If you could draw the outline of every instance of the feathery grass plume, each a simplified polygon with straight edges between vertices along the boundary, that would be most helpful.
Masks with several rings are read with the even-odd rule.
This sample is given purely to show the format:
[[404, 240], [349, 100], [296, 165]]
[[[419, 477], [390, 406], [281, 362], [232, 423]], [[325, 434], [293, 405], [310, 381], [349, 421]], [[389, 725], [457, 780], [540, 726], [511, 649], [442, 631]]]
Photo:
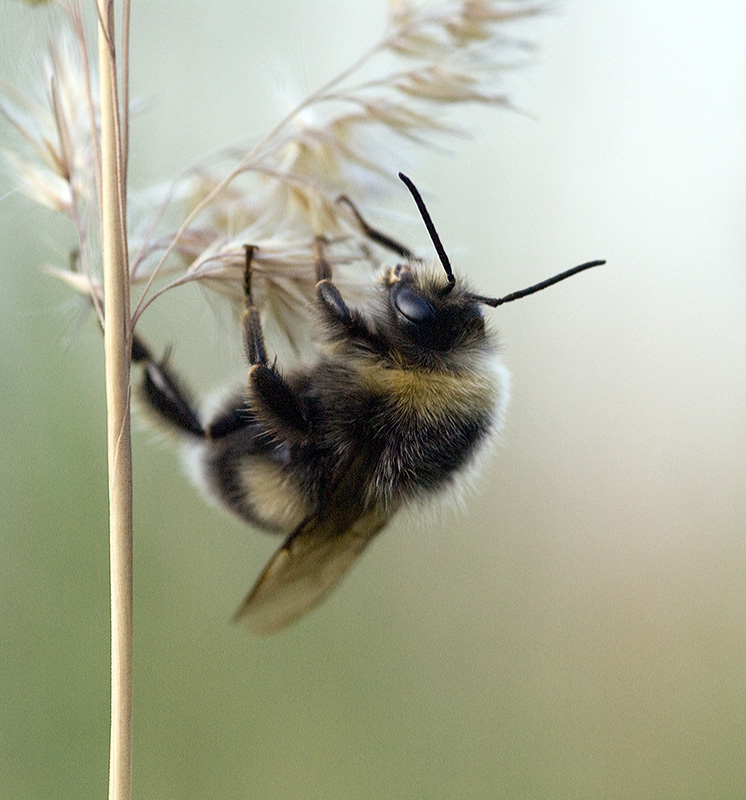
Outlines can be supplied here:
[[63, 6], [65, 13], [53, 28], [47, 53], [41, 57], [39, 83], [19, 90], [5, 83], [0, 84], [0, 112], [20, 136], [17, 149], [3, 148], [3, 154], [14, 172], [20, 189], [32, 200], [70, 218], [77, 232], [79, 246], [67, 269], [51, 268], [50, 273], [71, 284], [77, 291], [91, 295], [101, 317], [102, 285], [100, 275], [91, 268], [92, 260], [98, 267], [98, 243], [100, 232], [100, 214], [99, 205], [101, 173], [99, 146], [99, 130], [98, 85], [96, 73], [89, 61], [90, 55], [80, 6], [72, 2]]
[[[328, 258], [337, 268], [377, 263], [350, 206], [337, 202], [341, 193], [367, 204], [383, 200], [414, 147], [433, 145], [439, 135], [459, 133], [447, 111], [466, 103], [508, 107], [508, 101], [499, 81], [505, 70], [525, 60], [529, 45], [509, 33], [511, 23], [543, 10], [538, 0], [444, 0], [427, 4], [396, 0], [390, 3], [388, 25], [380, 40], [352, 65], [309, 96], [254, 146], [228, 150], [181, 175], [168, 186], [147, 187], [136, 194], [126, 187], [128, 123], [128, 38], [129, 0], [122, 1], [122, 53], [118, 60], [114, 32], [114, 4], [99, 0], [97, 21], [100, 85], [82, 14], [82, 0], [62, 0], [51, 8], [56, 17], [38, 92], [0, 88], [0, 112], [19, 134], [19, 148], [6, 154], [20, 185], [33, 200], [71, 218], [79, 239], [78, 255], [70, 267], [54, 269], [54, 274], [91, 299], [103, 324], [102, 261], [106, 268], [107, 304], [105, 345], [107, 378], [112, 598], [112, 718], [110, 798], [129, 798], [131, 781], [132, 709], [132, 569], [131, 460], [129, 428], [129, 364], [131, 328], [148, 305], [164, 291], [193, 280], [228, 295], [240, 298], [245, 244], [255, 245], [259, 296], [292, 343], [314, 285], [313, 245], [316, 235], [329, 240]], [[130, 289], [139, 298], [133, 311], [129, 306]]]
[[[413, 149], [435, 145], [439, 136], [465, 133], [453, 123], [452, 108], [466, 103], [510, 107], [500, 80], [507, 69], [525, 62], [532, 48], [513, 31], [516, 20], [541, 13], [543, 5], [535, 0], [448, 0], [424, 4], [406, 0], [390, 0], [387, 27], [380, 39], [352, 65], [305, 99], [253, 147], [230, 149], [191, 169], [169, 185], [129, 192], [130, 279], [138, 298], [133, 321], [163, 291], [194, 280], [234, 298], [240, 298], [244, 244], [256, 245], [255, 265], [262, 313], [271, 313], [291, 340], [313, 289], [312, 242], [316, 234], [330, 238], [329, 257], [335, 267], [373, 266], [377, 263], [349, 208], [336, 201], [343, 193], [366, 205], [381, 204], [396, 185], [396, 172], [412, 160]], [[53, 274], [99, 301], [100, 281], [87, 243], [98, 232], [97, 205], [91, 202], [97, 187], [95, 136], [98, 115], [81, 14], [75, 1], [67, 4], [67, 24], [56, 26], [44, 74], [44, 100], [30, 101], [15, 95], [3, 101], [0, 108], [26, 140], [28, 152], [8, 154], [22, 185], [34, 200], [72, 217], [81, 241], [80, 268], [53, 270]]]

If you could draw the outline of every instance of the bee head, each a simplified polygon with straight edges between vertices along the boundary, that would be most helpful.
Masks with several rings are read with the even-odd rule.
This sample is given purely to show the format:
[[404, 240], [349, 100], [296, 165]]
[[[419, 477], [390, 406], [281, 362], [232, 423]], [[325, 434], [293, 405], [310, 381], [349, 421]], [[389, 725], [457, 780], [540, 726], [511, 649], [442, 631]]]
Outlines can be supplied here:
[[481, 345], [488, 349], [490, 345], [481, 308], [481, 298], [470, 293], [461, 282], [457, 283], [447, 255], [418, 190], [407, 176], [400, 173], [399, 177], [407, 185], [417, 205], [445, 273], [438, 267], [428, 270], [412, 262], [400, 264], [388, 270], [384, 276], [384, 285], [389, 292], [383, 328], [390, 345], [410, 362], [425, 366], [434, 366], [448, 360], [451, 364], [459, 352], [472, 352]]
[[[481, 306], [486, 305], [494, 307], [532, 294], [588, 268], [604, 264], [602, 260], [587, 262], [527, 288], [499, 298], [491, 298], [472, 293], [461, 284], [457, 285], [448, 257], [419, 191], [408, 177], [400, 172], [399, 176], [411, 193], [431, 239], [446, 277], [444, 284], [441, 276], [420, 276], [411, 264], [400, 265], [392, 269], [386, 277], [389, 294], [389, 320], [402, 337], [416, 347], [436, 358], [440, 354], [458, 351], [463, 348], [473, 348], [481, 342], [489, 346]], [[407, 349], [400, 340], [397, 344], [406, 354]]]
[[392, 347], [410, 362], [425, 366], [442, 365], [443, 360], [448, 359], [451, 364], [459, 352], [468, 352], [481, 345], [490, 347], [480, 303], [459, 283], [443, 281], [442, 273], [406, 263], [391, 268], [384, 276], [384, 285], [387, 290], [387, 300], [384, 315], [385, 322], [381, 331]]

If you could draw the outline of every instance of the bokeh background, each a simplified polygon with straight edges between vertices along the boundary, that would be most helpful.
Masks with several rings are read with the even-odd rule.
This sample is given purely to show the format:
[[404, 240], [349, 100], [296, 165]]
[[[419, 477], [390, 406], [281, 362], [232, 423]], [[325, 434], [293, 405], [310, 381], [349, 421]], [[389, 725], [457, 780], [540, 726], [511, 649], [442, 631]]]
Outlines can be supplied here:
[[[746, 781], [746, 8], [741, 2], [570, 0], [528, 29], [540, 47], [535, 65], [506, 78], [518, 106], [533, 113], [479, 112], [473, 141], [453, 142], [453, 156], [424, 153], [414, 177], [429, 190], [430, 209], [454, 258], [484, 294], [505, 294], [589, 258], [607, 257], [608, 266], [493, 313], [515, 380], [505, 437], [465, 513], [427, 522], [399, 519], [324, 607], [281, 636], [257, 642], [230, 623], [230, 616], [276, 543], [207, 507], [181, 474], [174, 453], [136, 432], [135, 655], [135, 798], [433, 798], [631, 799], [742, 798]], [[5, 171], [0, 191], [0, 797], [67, 799], [104, 795], [108, 753], [108, 614], [106, 472], [101, 341], [91, 318], [39, 266], [65, 259], [73, 238], [69, 226], [32, 207], [10, 185]], [[133, 4], [133, 89], [149, 106], [133, 124], [132, 180], [136, 185], [167, 178], [218, 145], [267, 130], [279, 113], [270, 99], [292, 81], [301, 92], [319, 86], [377, 38], [386, 18], [383, 0], [238, 2], [154, 1]], [[226, 382], [243, 363], [234, 326], [197, 291], [173, 294], [141, 320], [153, 342], [176, 342], [174, 356], [200, 393]], [[5, 2], [0, 10], [0, 60], [4, 77], [22, 81], [46, 38], [46, 11]]]

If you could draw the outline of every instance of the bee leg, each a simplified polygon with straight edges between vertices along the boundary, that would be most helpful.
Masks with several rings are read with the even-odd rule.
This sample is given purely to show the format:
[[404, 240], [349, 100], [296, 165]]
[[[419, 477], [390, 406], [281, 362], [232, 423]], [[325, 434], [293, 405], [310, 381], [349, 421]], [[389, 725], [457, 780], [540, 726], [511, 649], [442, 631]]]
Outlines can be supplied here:
[[332, 281], [332, 271], [330, 263], [325, 257], [324, 248], [327, 240], [322, 236], [316, 236], [313, 243], [314, 266], [317, 283], [323, 281]]
[[245, 247], [246, 259], [244, 278], [244, 295], [245, 309], [243, 317], [244, 346], [251, 368], [249, 375], [249, 383], [251, 398], [256, 407], [254, 411], [260, 417], [264, 417], [271, 427], [283, 436], [293, 438], [308, 431], [308, 423], [297, 397], [278, 372], [274, 366], [269, 366], [259, 312], [253, 302], [251, 290], [251, 268], [255, 247], [248, 245]]
[[324, 254], [324, 237], [317, 237], [314, 241], [314, 262], [317, 280], [316, 290], [318, 302], [323, 310], [328, 323], [333, 327], [341, 329], [350, 337], [364, 342], [373, 349], [377, 349], [380, 342], [377, 336], [372, 332], [359, 313], [349, 308], [342, 297], [339, 291], [332, 281], [331, 272], [331, 267]]
[[266, 420], [269, 426], [284, 439], [296, 439], [309, 431], [309, 425], [297, 396], [280, 375], [273, 369], [260, 365], [254, 365], [249, 374], [249, 380], [253, 409], [257, 416]]
[[330, 322], [335, 322], [348, 329], [353, 322], [354, 315], [347, 306], [338, 290], [332, 281], [332, 271], [331, 266], [325, 256], [324, 249], [327, 240], [322, 236], [316, 236], [313, 243], [314, 265], [317, 282], [316, 286], [317, 298], [323, 307]]
[[250, 364], [267, 366], [268, 362], [259, 313], [253, 302], [251, 290], [251, 266], [255, 250], [254, 246], [246, 244], [245, 248], [244, 297], [243, 331], [245, 351]]
[[345, 204], [352, 212], [356, 221], [364, 234], [370, 239], [381, 246], [394, 252], [406, 259], [411, 259], [413, 255], [411, 250], [385, 234], [369, 225], [350, 198], [346, 195], [340, 195], [335, 202]]
[[184, 387], [168, 366], [168, 355], [159, 361], [154, 359], [148, 347], [137, 335], [133, 335], [132, 350], [132, 362], [144, 364], [144, 376], [142, 386], [142, 395], [149, 408], [156, 414], [160, 421], [176, 429], [181, 433], [204, 438], [206, 432]]

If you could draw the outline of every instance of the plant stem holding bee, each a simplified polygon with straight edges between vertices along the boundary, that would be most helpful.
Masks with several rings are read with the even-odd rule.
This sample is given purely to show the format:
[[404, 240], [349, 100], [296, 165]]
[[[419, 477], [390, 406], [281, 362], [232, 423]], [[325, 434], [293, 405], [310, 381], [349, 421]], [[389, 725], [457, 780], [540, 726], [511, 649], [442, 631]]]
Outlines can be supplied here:
[[111, 707], [109, 800], [130, 800], [132, 778], [132, 655], [133, 626], [132, 577], [132, 460], [130, 424], [130, 376], [131, 330], [129, 307], [125, 197], [126, 131], [119, 108], [114, 31], [114, 8], [111, 2], [98, 0], [98, 40], [101, 122], [101, 221], [102, 253], [106, 310], [104, 322], [110, 527], [111, 655]]

